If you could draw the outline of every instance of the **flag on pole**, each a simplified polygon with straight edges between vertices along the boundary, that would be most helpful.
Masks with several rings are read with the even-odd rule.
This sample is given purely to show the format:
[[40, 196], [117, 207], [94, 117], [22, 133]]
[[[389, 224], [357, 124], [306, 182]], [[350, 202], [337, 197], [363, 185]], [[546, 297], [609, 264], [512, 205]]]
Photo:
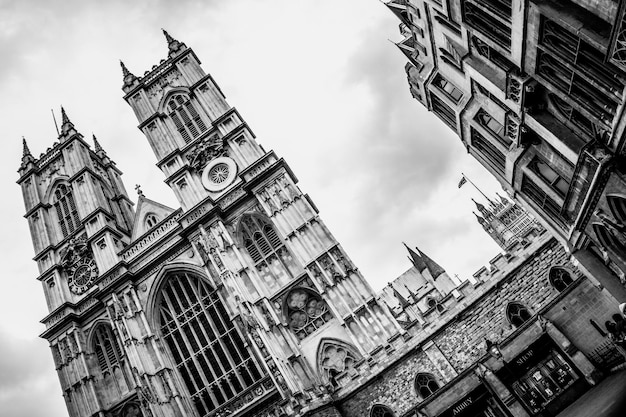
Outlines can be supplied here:
[[463, 176], [459, 182], [458, 185], [459, 190], [467, 181], [466, 177], [463, 174]]

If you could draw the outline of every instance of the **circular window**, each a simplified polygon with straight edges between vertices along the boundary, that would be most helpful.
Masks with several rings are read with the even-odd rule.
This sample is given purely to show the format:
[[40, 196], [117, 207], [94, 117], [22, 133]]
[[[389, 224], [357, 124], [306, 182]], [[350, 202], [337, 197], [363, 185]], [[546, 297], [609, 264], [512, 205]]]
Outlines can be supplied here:
[[228, 178], [229, 174], [229, 170], [228, 165], [224, 164], [223, 162], [212, 167], [208, 173], [208, 177], [210, 181], [216, 184], [220, 184], [224, 182]]
[[209, 191], [216, 192], [224, 189], [234, 181], [236, 176], [236, 164], [231, 158], [225, 157], [220, 157], [209, 162], [202, 172], [202, 185]]

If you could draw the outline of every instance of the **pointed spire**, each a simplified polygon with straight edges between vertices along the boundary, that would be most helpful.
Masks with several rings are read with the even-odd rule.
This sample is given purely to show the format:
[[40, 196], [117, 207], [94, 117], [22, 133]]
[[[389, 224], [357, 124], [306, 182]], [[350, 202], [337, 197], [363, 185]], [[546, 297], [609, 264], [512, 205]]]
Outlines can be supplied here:
[[62, 120], [62, 125], [64, 125], [67, 123], [71, 124], [71, 122], [68, 117], [63, 107], [64, 106], [61, 106]]
[[435, 279], [440, 275], [446, 272], [445, 271], [445, 270], [433, 260], [427, 256], [424, 252], [420, 250], [416, 247], [417, 250], [421, 253], [421, 257], [423, 260], [433, 279]]
[[94, 145], [94, 149], [96, 153], [100, 152], [104, 152], [103, 148], [102, 148], [97, 139], [95, 135], [95, 134], [92, 133], [92, 136]]
[[477, 208], [486, 219], [490, 218], [492, 214], [484, 205], [478, 202], [472, 198], [472, 200], [475, 204]]
[[393, 292], [394, 297], [397, 299], [403, 309], [404, 309], [410, 305], [410, 304], [397, 290], [390, 282], [389, 285], [391, 288]]
[[409, 253], [410, 257], [409, 258], [415, 267], [421, 273], [424, 269], [428, 268], [426, 264], [419, 254], [407, 246], [407, 244], [403, 242], [404, 245]]
[[172, 56], [181, 49], [181, 48], [186, 47], [184, 43], [180, 42], [172, 37], [165, 29], [162, 29], [163, 33], [164, 34], [168, 44], [168, 50], [169, 48], [168, 56], [170, 57]]
[[472, 212], [475, 216], [477, 220], [481, 225], [485, 225], [486, 223], [485, 219], [479, 216], [477, 213], [473, 212]]
[[26, 140], [24, 136], [22, 136], [23, 142], [23, 158], [28, 156], [32, 156]]
[[125, 65], [123, 61], [121, 59], [120, 61], [120, 65], [123, 73], [123, 77], [125, 77], [129, 75], [132, 75]]

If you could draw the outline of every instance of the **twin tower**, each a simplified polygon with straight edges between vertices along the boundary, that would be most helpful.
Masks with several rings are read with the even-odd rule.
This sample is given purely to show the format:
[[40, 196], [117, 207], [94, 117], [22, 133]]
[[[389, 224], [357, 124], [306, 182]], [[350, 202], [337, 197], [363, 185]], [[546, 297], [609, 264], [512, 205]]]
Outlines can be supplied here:
[[[49, 341], [70, 417], [101, 416], [314, 415], [332, 412], [332, 395], [355, 379], [353, 364], [367, 359], [405, 333], [385, 304], [377, 301], [374, 293], [319, 217], [315, 205], [296, 185], [297, 180], [286, 163], [273, 152], [264, 151], [238, 112], [228, 105], [214, 79], [203, 71], [193, 50], [165, 33], [169, 49], [168, 58], [138, 78], [122, 64], [124, 97], [139, 121], [139, 128], [149, 141], [167, 183], [181, 204], [179, 209], [170, 208], [140, 195], [136, 209], [128, 196], [119, 170], [94, 136], [92, 149], [63, 110], [59, 140], [37, 159], [25, 144], [19, 178], [43, 288], [50, 312], [43, 320], [46, 329], [41, 336]], [[437, 285], [453, 287], [444, 276]]]

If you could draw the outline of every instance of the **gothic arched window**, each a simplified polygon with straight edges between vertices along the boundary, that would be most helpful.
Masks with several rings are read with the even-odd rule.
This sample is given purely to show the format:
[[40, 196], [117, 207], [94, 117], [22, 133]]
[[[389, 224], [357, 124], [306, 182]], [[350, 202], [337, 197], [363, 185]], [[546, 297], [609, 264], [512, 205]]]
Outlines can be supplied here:
[[169, 99], [167, 106], [170, 117], [186, 143], [190, 142], [201, 134], [207, 130], [206, 126], [193, 104], [188, 96], [181, 94], [176, 94]]
[[425, 399], [437, 391], [440, 387], [438, 383], [433, 375], [429, 373], [418, 373], [415, 378], [415, 390], [421, 400]]
[[626, 224], [626, 198], [620, 196], [614, 195], [607, 195], [607, 202], [611, 211], [611, 212], [616, 220], [621, 223]]
[[74, 198], [70, 186], [61, 183], [54, 192], [54, 205], [61, 230], [64, 238], [75, 231], [80, 226], [80, 222]]
[[560, 292], [564, 291], [567, 287], [573, 283], [573, 280], [570, 273], [565, 269], [561, 267], [552, 267], [549, 273], [549, 281], [556, 290]]
[[283, 284], [291, 280], [301, 269], [268, 219], [258, 215], [249, 214], [242, 217], [239, 227], [241, 237], [244, 245], [264, 283], [272, 290], [277, 290]]
[[374, 405], [371, 410], [370, 413], [370, 417], [394, 417], [394, 415], [390, 408], [386, 406], [382, 405]]
[[506, 315], [508, 320], [513, 326], [518, 327], [522, 325], [531, 318], [531, 314], [527, 307], [522, 304], [518, 302], [510, 302], [506, 308]]
[[332, 319], [332, 315], [323, 299], [314, 290], [298, 287], [291, 290], [285, 297], [285, 303], [284, 312], [287, 318], [289, 326], [293, 332], [297, 335], [300, 340], [304, 338], [319, 328]]
[[603, 224], [593, 223], [593, 228], [598, 238], [600, 244], [606, 248], [619, 251], [626, 249], [626, 246], [614, 235], [612, 231]]
[[99, 365], [102, 375], [109, 374], [113, 374], [114, 367], [120, 367], [123, 358], [121, 351], [110, 325], [106, 324], [98, 324], [94, 331], [92, 338], [92, 347]]
[[172, 360], [184, 383], [199, 414], [203, 416], [241, 393], [263, 377], [259, 367], [225, 309], [216, 291], [210, 288], [208, 284], [198, 277], [185, 272], [178, 272], [170, 275], [160, 291], [157, 307], [161, 334], [170, 351]]

